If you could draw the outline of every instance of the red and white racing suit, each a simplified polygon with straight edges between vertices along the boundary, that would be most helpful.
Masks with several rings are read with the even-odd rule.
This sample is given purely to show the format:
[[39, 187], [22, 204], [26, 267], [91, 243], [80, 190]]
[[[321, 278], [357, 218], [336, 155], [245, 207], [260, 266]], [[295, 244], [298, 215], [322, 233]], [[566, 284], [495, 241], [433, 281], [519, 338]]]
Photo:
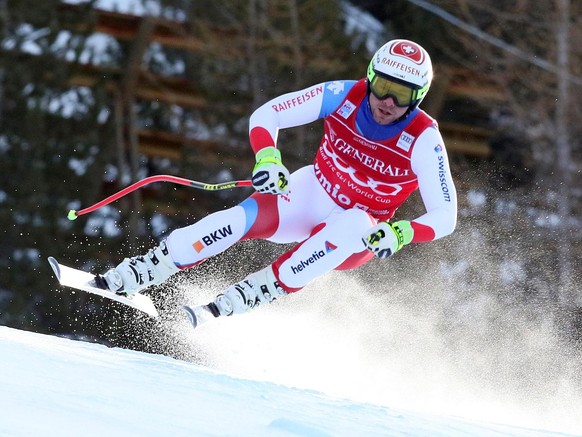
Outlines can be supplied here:
[[405, 119], [388, 126], [379, 125], [372, 118], [369, 106], [365, 79], [358, 81], [341, 81], [327, 82], [275, 98], [256, 110], [250, 118], [250, 143], [255, 152], [264, 147], [277, 145], [278, 130], [306, 124], [324, 118], [324, 134], [313, 164], [304, 167], [291, 174], [288, 194], [283, 196], [256, 193], [235, 207], [214, 213], [194, 224], [174, 231], [166, 240], [170, 253], [179, 268], [187, 268], [221, 252], [242, 239], [263, 239], [280, 243], [298, 242], [294, 248], [281, 256], [272, 264], [277, 280], [287, 292], [297, 291], [314, 279], [334, 269], [350, 269], [369, 261], [374, 255], [365, 248], [362, 238], [378, 221], [391, 219], [400, 205], [418, 188], [427, 212], [411, 221], [414, 232], [413, 243], [431, 241], [451, 233], [456, 225], [457, 207], [456, 192], [450, 172], [445, 146], [435, 121], [420, 109], [415, 109]]

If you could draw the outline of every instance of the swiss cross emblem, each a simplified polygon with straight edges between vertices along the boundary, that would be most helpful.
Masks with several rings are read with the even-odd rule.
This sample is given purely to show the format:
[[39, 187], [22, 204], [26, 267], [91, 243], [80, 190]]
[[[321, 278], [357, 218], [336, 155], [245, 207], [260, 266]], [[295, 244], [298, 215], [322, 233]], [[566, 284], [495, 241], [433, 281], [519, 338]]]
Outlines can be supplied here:
[[409, 41], [396, 41], [390, 48], [390, 52], [395, 55], [407, 58], [416, 63], [421, 64], [424, 60], [424, 54], [420, 47], [414, 43]]
[[403, 47], [402, 48], [405, 53], [409, 54], [409, 55], [414, 53], [415, 52], [415, 48], [409, 45], [403, 45]]

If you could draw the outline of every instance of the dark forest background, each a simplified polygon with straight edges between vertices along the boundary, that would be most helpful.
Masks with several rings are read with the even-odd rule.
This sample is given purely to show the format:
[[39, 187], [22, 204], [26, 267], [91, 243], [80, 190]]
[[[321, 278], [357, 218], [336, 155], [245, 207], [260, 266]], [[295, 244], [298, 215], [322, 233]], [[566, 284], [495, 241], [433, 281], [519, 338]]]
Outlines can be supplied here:
[[[532, 320], [549, 317], [565, 342], [576, 350], [582, 345], [581, 236], [581, 169], [582, 13], [579, 4], [564, 0], [515, 2], [467, 0], [419, 1], [252, 0], [211, 2], [171, 0], [150, 1], [146, 14], [99, 12], [92, 1], [73, 5], [54, 0], [1, 0], [0, 11], [0, 324], [17, 328], [94, 340], [148, 351], [168, 353], [160, 343], [147, 340], [162, 335], [158, 322], [100, 298], [59, 288], [46, 260], [51, 254], [66, 264], [98, 272], [116, 264], [124, 257], [142, 253], [173, 229], [191, 223], [212, 211], [234, 205], [250, 194], [247, 188], [212, 194], [164, 183], [152, 185], [90, 215], [69, 222], [67, 211], [86, 207], [144, 177], [155, 174], [171, 174], [208, 182], [248, 178], [254, 161], [247, 139], [248, 118], [255, 107], [276, 95], [326, 80], [362, 78], [372, 52], [388, 39], [409, 37], [430, 51], [436, 71], [434, 84], [422, 107], [439, 120], [446, 142], [460, 199], [459, 227], [453, 236], [431, 244], [411, 247], [389, 261], [389, 277], [374, 275], [380, 260], [354, 273], [378, 293], [390, 278], [425, 274], [441, 278], [457, 297], [452, 306], [470, 303], [483, 292], [506, 308], [527, 307]], [[235, 280], [284, 250], [265, 243], [242, 243], [238, 263], [222, 255], [183, 276], [202, 285], [211, 274]], [[281, 132], [280, 144], [285, 162], [291, 170], [311, 161], [321, 133], [321, 123]], [[164, 318], [176, 317], [181, 306], [179, 292], [167, 285], [150, 291]], [[399, 217], [410, 218], [419, 213], [420, 201], [416, 196], [400, 212]]]

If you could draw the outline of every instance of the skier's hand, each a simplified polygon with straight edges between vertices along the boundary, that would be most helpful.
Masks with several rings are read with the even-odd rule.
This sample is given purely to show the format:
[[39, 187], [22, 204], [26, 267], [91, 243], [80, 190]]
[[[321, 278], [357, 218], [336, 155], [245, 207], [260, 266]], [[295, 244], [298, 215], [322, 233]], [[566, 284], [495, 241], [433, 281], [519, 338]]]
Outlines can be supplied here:
[[267, 147], [260, 150], [256, 155], [256, 162], [252, 174], [252, 183], [255, 190], [261, 193], [280, 194], [287, 194], [288, 190], [289, 172], [286, 167], [282, 164], [280, 151], [273, 147]]
[[378, 258], [387, 258], [395, 253], [412, 240], [414, 232], [409, 221], [399, 221], [394, 223], [380, 222], [369, 230], [362, 239], [367, 249], [373, 252]]

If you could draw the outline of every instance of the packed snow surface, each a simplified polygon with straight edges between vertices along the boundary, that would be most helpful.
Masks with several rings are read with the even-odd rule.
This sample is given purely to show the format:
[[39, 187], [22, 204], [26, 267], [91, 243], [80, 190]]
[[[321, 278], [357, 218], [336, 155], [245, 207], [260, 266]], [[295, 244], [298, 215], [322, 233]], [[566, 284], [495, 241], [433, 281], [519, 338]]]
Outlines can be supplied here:
[[0, 436], [230, 436], [335, 436], [473, 436], [510, 436], [523, 437], [568, 435], [544, 431], [514, 427], [440, 415], [423, 414], [331, 396], [316, 391], [237, 377], [196, 364], [167, 357], [12, 329], [0, 326], [0, 416]]

